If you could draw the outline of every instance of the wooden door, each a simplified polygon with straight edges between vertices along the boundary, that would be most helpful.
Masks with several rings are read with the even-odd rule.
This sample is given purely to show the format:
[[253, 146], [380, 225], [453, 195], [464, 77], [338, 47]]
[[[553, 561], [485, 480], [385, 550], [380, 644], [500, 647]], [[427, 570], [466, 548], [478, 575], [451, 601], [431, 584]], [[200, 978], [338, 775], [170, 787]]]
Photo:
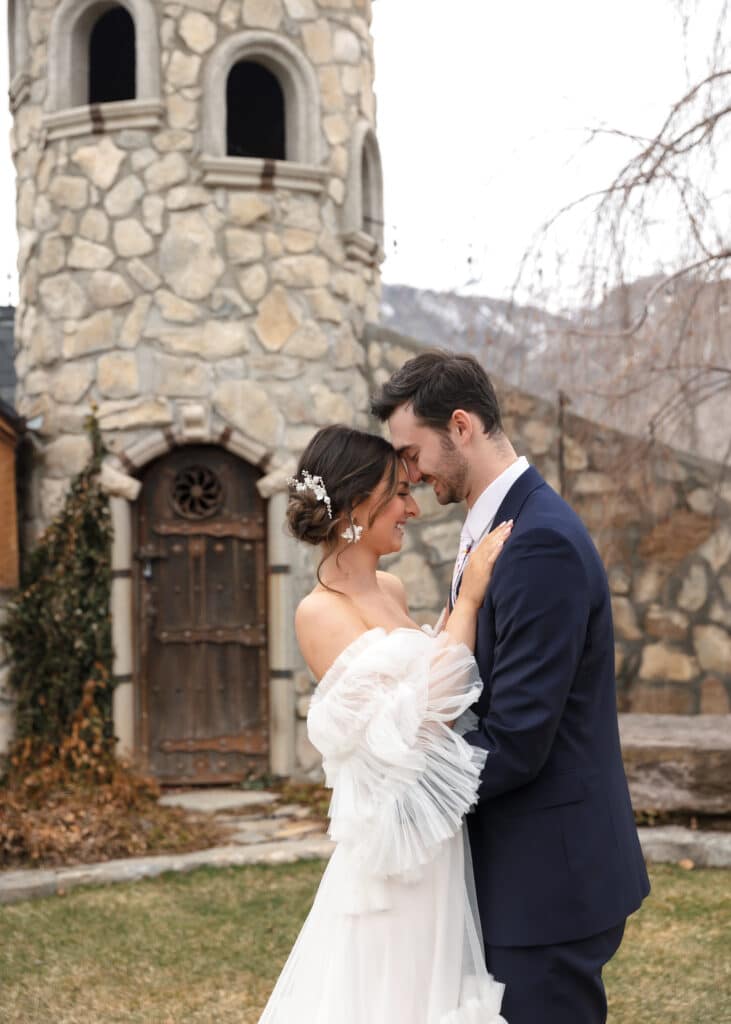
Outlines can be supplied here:
[[150, 465], [144, 473], [137, 518], [136, 567], [140, 741], [149, 771], [165, 783], [207, 783], [241, 780], [251, 768], [268, 768], [268, 682], [266, 648], [266, 559], [265, 504], [256, 490], [257, 469], [214, 446], [181, 447]]

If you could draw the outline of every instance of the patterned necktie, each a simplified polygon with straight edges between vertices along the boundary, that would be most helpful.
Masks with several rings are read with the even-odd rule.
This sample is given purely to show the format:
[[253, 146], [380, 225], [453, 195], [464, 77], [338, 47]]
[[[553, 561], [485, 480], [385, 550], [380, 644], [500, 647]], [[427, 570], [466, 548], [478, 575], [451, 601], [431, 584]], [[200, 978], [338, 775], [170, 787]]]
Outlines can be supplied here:
[[455, 565], [450, 592], [450, 612], [454, 608], [457, 598], [461, 581], [461, 577], [469, 554], [472, 548], [474, 542], [470, 539], [465, 546], [460, 549]]

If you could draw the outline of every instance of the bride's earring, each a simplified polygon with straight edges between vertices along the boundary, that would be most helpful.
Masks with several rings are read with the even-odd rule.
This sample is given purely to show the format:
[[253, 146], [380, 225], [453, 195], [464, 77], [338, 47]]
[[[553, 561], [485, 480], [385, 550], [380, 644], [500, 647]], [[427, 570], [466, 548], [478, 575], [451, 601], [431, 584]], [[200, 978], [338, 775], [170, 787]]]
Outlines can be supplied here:
[[355, 522], [352, 518], [350, 524], [341, 535], [345, 539], [350, 543], [357, 543], [360, 539], [363, 531], [363, 527], [355, 523]]

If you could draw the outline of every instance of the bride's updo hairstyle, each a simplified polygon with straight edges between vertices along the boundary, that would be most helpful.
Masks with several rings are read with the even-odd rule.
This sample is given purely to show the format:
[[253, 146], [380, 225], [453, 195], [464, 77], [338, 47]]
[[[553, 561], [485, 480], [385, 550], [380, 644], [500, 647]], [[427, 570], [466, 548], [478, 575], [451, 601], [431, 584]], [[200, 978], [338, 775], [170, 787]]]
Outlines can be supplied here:
[[399, 456], [390, 443], [381, 437], [342, 425], [332, 425], [319, 430], [310, 441], [298, 464], [295, 479], [302, 482], [305, 471], [312, 477], [320, 477], [329, 497], [330, 506], [310, 488], [298, 490], [291, 484], [286, 518], [291, 532], [299, 540], [314, 545], [336, 546], [341, 532], [350, 524], [353, 509], [372, 494], [385, 477], [386, 485], [383, 497], [371, 513], [368, 526], [397, 492], [399, 476]]

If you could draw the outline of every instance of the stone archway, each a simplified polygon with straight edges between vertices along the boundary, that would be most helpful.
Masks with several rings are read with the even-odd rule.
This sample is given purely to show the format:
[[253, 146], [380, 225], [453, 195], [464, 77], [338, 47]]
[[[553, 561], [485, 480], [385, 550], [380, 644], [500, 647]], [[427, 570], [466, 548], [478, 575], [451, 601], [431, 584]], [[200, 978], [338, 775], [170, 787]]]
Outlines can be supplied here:
[[287, 500], [286, 467], [273, 468], [271, 454], [235, 431], [228, 430], [214, 438], [204, 430], [191, 428], [177, 433], [153, 431], [143, 440], [107, 459], [102, 469], [102, 482], [109, 494], [114, 533], [112, 556], [112, 619], [114, 654], [114, 726], [119, 756], [144, 761], [140, 724], [141, 692], [135, 620], [135, 567], [134, 550], [136, 509], [142, 485], [139, 479], [147, 465], [179, 446], [194, 444], [213, 444], [269, 472], [257, 480], [257, 490], [266, 500], [266, 609], [269, 712], [268, 717], [268, 767], [273, 774], [290, 775], [295, 769], [296, 720], [294, 682], [296, 658], [290, 573], [293, 561], [292, 542], [282, 528]]

